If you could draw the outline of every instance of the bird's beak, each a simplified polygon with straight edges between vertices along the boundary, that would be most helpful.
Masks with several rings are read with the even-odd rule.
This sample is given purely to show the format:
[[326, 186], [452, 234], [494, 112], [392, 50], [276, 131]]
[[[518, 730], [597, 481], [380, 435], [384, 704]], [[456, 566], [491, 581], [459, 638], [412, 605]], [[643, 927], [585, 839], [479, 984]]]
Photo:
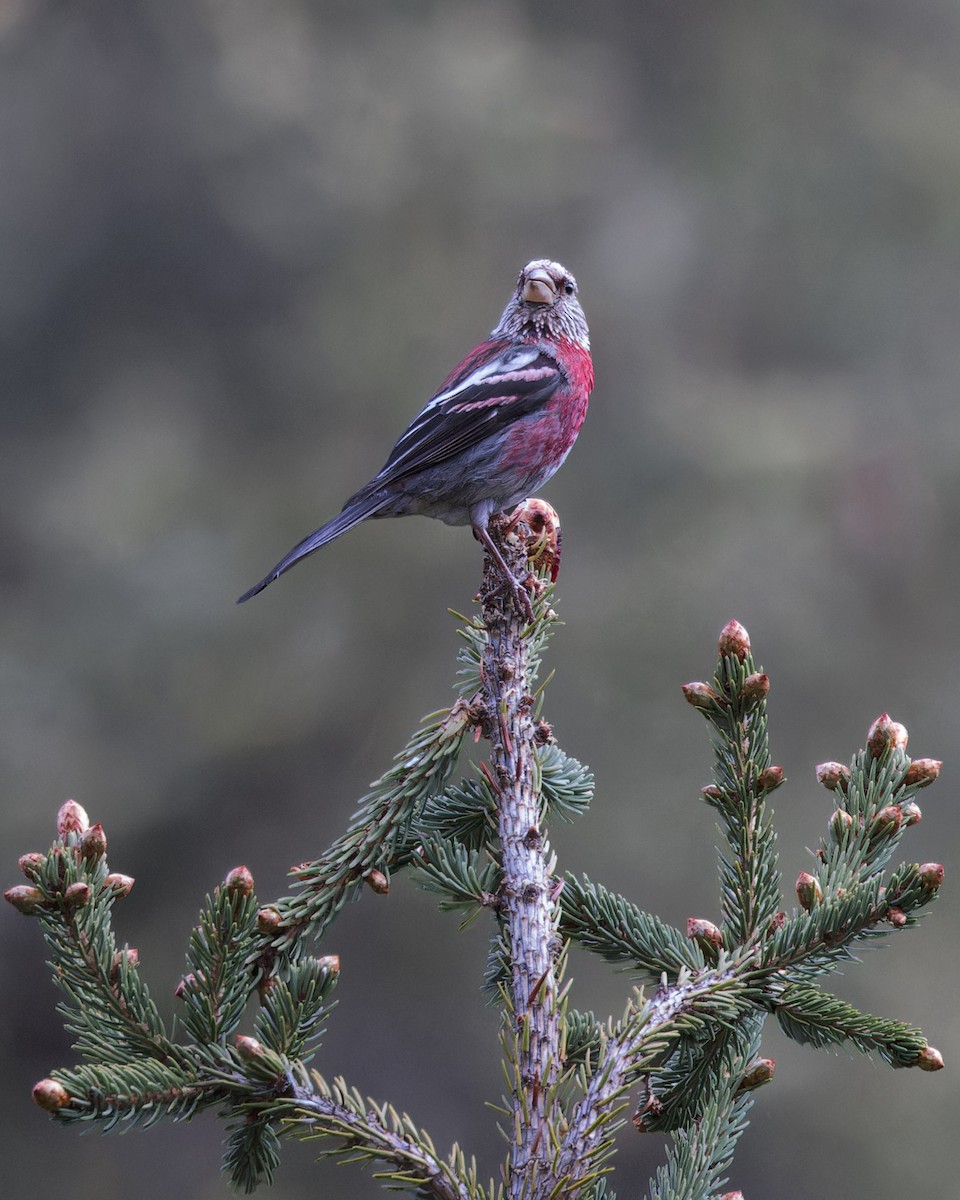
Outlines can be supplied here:
[[557, 286], [547, 271], [541, 267], [533, 271], [525, 278], [521, 294], [523, 301], [529, 303], [547, 305], [553, 304], [556, 300], [558, 295]]

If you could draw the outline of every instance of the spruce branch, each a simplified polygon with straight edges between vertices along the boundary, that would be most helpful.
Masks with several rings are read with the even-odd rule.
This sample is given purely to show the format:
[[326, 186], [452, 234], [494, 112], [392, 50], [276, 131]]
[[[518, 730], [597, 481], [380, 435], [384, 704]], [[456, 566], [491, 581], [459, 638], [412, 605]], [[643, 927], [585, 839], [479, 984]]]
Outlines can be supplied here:
[[[938, 895], [945, 873], [939, 863], [889, 863], [920, 815], [916, 795], [938, 778], [938, 760], [908, 758], [906, 729], [882, 713], [849, 764], [822, 763], [816, 773], [835, 807], [809, 869], [797, 877], [793, 912], [781, 910], [780, 869], [769, 797], [784, 781], [769, 754], [766, 703], [770, 679], [754, 665], [748, 635], [736, 621], [722, 629], [713, 681], [685, 685], [684, 694], [711, 724], [715, 777], [702, 796], [718, 815], [721, 831], [719, 924], [696, 916], [683, 932], [584, 876], [556, 877], [546, 823], [582, 816], [593, 794], [590, 771], [562, 750], [541, 713], [536, 671], [556, 621], [548, 585], [527, 567], [534, 552], [554, 579], [556, 558], [530, 501], [509, 520], [492, 523], [495, 545], [531, 595], [529, 621], [487, 554], [478, 616], [464, 621], [457, 702], [427, 718], [358, 807], [348, 829], [329, 849], [293, 870], [295, 893], [261, 906], [248, 869], [239, 866], [208, 896], [189, 941], [185, 974], [176, 992], [184, 1008], [178, 1037], [168, 1032], [140, 977], [138, 952], [115, 944], [111, 908], [134, 884], [106, 867], [106, 836], [73, 801], [62, 807], [53, 849], [20, 859], [28, 883], [7, 891], [8, 901], [41, 923], [82, 1063], [37, 1084], [33, 1098], [62, 1123], [96, 1122], [103, 1128], [187, 1117], [215, 1105], [227, 1123], [226, 1173], [245, 1192], [273, 1178], [282, 1135], [318, 1141], [322, 1156], [375, 1165], [385, 1186], [445, 1200], [600, 1200], [633, 1089], [639, 1092], [636, 1130], [669, 1132], [673, 1145], [649, 1192], [659, 1200], [709, 1200], [720, 1188], [756, 1089], [773, 1078], [773, 1059], [759, 1057], [762, 1031], [771, 1013], [789, 1038], [820, 1048], [845, 1045], [897, 1065], [939, 1071], [944, 1060], [912, 1024], [864, 1013], [818, 987], [818, 980], [877, 939], [914, 926]], [[414, 880], [468, 920], [490, 914], [492, 946], [485, 983], [500, 1009], [507, 1093], [501, 1110], [509, 1151], [500, 1186], [479, 1184], [475, 1165], [456, 1144], [445, 1157], [409, 1116], [309, 1067], [330, 1014], [340, 959], [308, 955], [305, 938], [322, 936], [345, 903], [364, 883], [382, 895], [407, 867]], [[632, 994], [619, 1021], [569, 1009], [563, 974], [569, 941], [638, 976], [649, 992]], [[472, 763], [467, 779], [452, 779], [468, 732], [489, 742], [489, 760]], [[238, 1032], [253, 998], [252, 1034]]]
[[[531, 687], [553, 615], [547, 606], [548, 592], [535, 597], [533, 623], [529, 631], [508, 594], [505, 598], [496, 562], [487, 554], [480, 597], [486, 635], [477, 645], [487, 718], [485, 731], [490, 743], [491, 780], [496, 796], [501, 871], [500, 913], [509, 969], [509, 1015], [517, 1037], [508, 1040], [515, 1077], [513, 1104], [514, 1125], [508, 1178], [510, 1197], [541, 1195], [539, 1182], [547, 1163], [549, 1134], [554, 1115], [551, 1109], [560, 1070], [560, 1020], [556, 960], [561, 948], [557, 932], [558, 911], [552, 877], [553, 861], [543, 828]], [[509, 569], [517, 575], [527, 570], [527, 543], [500, 525], [492, 531]]]
[[307, 934], [319, 939], [342, 907], [357, 891], [364, 879], [376, 871], [388, 880], [390, 871], [408, 864], [411, 845], [409, 833], [412, 822], [428, 800], [443, 789], [456, 763], [465, 733], [477, 718], [470, 704], [461, 698], [450, 708], [427, 717], [395, 760], [395, 765], [372, 785], [372, 790], [361, 801], [348, 830], [320, 857], [290, 870], [299, 891], [273, 903], [276, 916], [265, 931], [261, 952], [271, 971], [277, 953], [289, 957], [297, 952], [300, 940]]
[[644, 912], [631, 902], [584, 877], [580, 879], [568, 873], [559, 898], [561, 909], [560, 929], [562, 934], [610, 961], [630, 965], [645, 981], [657, 981], [663, 974], [674, 981], [682, 970], [698, 970], [706, 965], [699, 947], [674, 928], [655, 916]]
[[704, 797], [717, 811], [731, 854], [720, 854], [721, 900], [726, 948], [744, 945], [772, 920], [780, 904], [780, 876], [776, 867], [775, 836], [765, 797], [783, 782], [783, 771], [772, 763], [768, 742], [766, 708], [769, 680], [754, 664], [749, 638], [740, 622], [730, 621], [721, 632], [718, 645], [719, 659], [712, 689], [713, 703], [701, 709], [714, 728], [714, 785], [704, 790]]
[[300, 1140], [320, 1140], [320, 1156], [346, 1162], [383, 1164], [384, 1169], [376, 1174], [390, 1188], [403, 1187], [436, 1200], [490, 1200], [495, 1196], [493, 1182], [485, 1191], [478, 1183], [475, 1162], [467, 1159], [456, 1144], [446, 1159], [440, 1157], [426, 1131], [418, 1129], [410, 1117], [387, 1104], [379, 1104], [363, 1096], [340, 1077], [328, 1083], [318, 1072], [312, 1072], [307, 1086], [297, 1088], [296, 1095], [282, 1105], [288, 1133]]

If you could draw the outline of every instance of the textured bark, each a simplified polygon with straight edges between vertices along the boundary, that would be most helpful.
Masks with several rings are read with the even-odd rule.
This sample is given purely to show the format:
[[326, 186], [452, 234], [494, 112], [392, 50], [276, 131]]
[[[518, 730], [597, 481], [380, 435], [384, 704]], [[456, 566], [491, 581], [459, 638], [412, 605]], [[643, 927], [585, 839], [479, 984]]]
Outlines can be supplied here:
[[[559, 1031], [556, 995], [557, 906], [552, 891], [548, 845], [540, 828], [532, 710], [528, 676], [528, 644], [523, 634], [527, 621], [517, 610], [496, 563], [486, 555], [482, 599], [488, 638], [483, 663], [488, 706], [492, 772], [498, 795], [498, 813], [503, 872], [501, 907], [509, 949], [510, 985], [517, 1032], [519, 1090], [514, 1097], [516, 1134], [511, 1153], [511, 1175], [508, 1192], [513, 1198], [535, 1195], [546, 1171], [550, 1140], [545, 1131], [547, 1092], [556, 1079], [559, 1066]], [[493, 530], [507, 564], [518, 579], [527, 574], [526, 551], [521, 537], [502, 539], [499, 529]]]

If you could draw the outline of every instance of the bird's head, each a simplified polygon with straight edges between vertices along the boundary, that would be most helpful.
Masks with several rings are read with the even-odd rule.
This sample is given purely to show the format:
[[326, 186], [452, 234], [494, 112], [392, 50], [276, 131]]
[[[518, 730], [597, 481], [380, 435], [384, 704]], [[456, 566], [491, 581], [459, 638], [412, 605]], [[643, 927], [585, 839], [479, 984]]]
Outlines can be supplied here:
[[536, 259], [528, 263], [520, 272], [515, 290], [491, 336], [528, 337], [570, 340], [589, 350], [589, 333], [585, 317], [579, 302], [576, 280], [570, 272], [559, 263], [546, 259]]

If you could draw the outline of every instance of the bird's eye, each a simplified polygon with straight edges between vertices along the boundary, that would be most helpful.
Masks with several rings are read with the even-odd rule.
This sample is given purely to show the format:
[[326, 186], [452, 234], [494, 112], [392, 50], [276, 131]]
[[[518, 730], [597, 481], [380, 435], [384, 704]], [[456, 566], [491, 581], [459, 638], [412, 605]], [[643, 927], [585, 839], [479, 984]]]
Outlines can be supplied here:
[[572, 295], [576, 291], [575, 287], [573, 283], [568, 280], [564, 285], [564, 292], [568, 295]]

